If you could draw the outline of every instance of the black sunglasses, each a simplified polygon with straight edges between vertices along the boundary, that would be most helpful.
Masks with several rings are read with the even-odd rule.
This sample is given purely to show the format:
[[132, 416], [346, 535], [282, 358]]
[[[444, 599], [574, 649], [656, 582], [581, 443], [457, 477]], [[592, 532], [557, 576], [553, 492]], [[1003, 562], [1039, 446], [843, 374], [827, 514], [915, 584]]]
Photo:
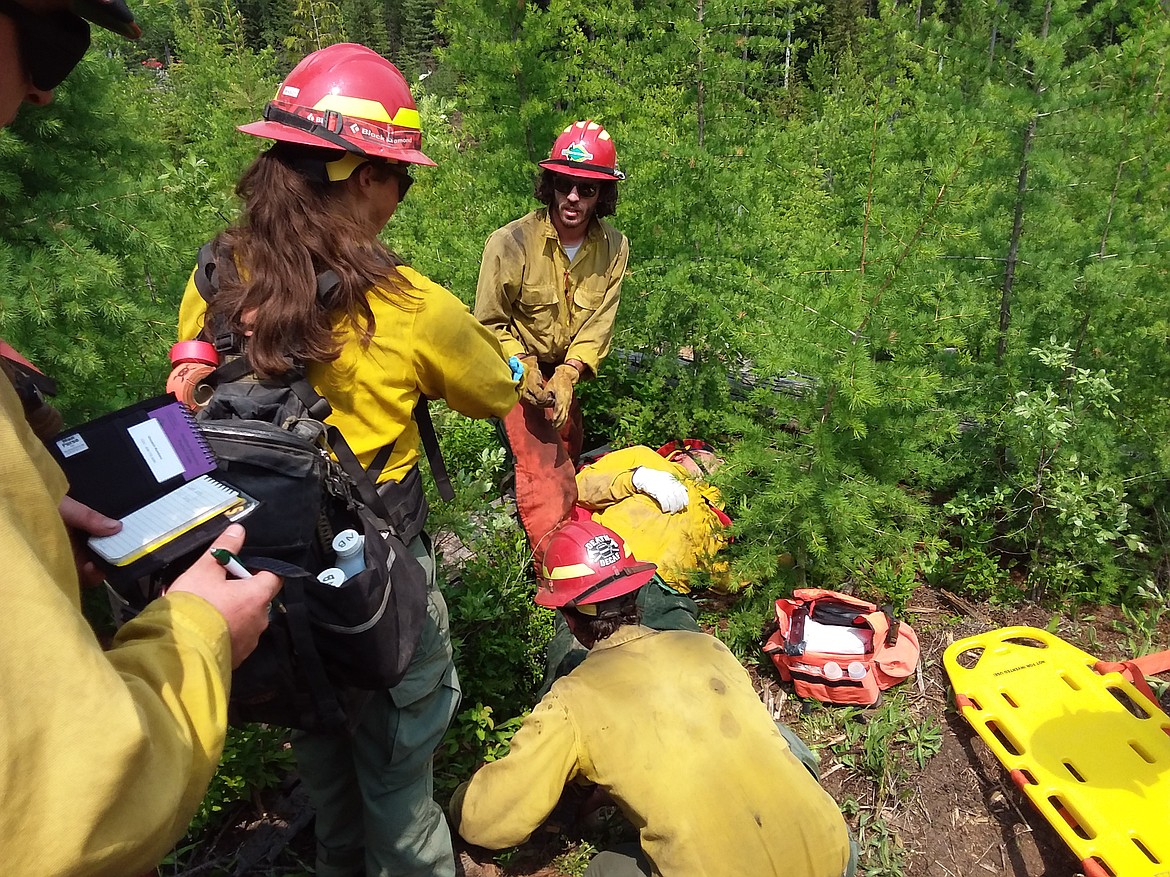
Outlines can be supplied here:
[[90, 44], [90, 26], [85, 20], [71, 12], [62, 10], [41, 14], [34, 13], [12, 0], [0, 0], [0, 13], [8, 16], [15, 24], [19, 52], [26, 73], [34, 86], [41, 91], [50, 91], [59, 86], [80, 61]]
[[580, 198], [591, 198], [599, 192], [599, 184], [582, 181], [571, 177], [560, 175], [554, 175], [552, 183], [555, 191], [563, 195], [568, 195], [575, 187]]
[[405, 170], [396, 165], [385, 165], [396, 178], [397, 176], [399, 189], [398, 194], [398, 201], [401, 203], [406, 197], [408, 191], [414, 182], [414, 178]]

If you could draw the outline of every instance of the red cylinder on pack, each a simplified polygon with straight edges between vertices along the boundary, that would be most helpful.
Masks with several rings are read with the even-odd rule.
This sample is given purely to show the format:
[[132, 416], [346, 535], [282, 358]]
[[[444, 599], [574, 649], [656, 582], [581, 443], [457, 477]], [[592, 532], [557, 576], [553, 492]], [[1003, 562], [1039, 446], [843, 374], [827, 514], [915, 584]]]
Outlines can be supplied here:
[[208, 395], [205, 390], [200, 394], [199, 386], [203, 379], [219, 366], [219, 356], [214, 346], [208, 342], [196, 340], [178, 342], [172, 346], [169, 356], [173, 367], [166, 385], [166, 391], [174, 394], [178, 400], [195, 412], [206, 404], [209, 398], [200, 398]]

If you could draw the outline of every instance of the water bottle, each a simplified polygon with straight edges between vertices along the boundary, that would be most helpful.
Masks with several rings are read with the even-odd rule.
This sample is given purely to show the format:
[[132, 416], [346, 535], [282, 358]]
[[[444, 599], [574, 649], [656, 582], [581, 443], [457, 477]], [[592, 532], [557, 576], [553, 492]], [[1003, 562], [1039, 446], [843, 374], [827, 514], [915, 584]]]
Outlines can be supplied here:
[[337, 534], [333, 541], [332, 546], [336, 554], [336, 568], [340, 570], [347, 579], [356, 575], [365, 569], [364, 554], [364, 537], [353, 529], [346, 529]]
[[332, 567], [323, 571], [317, 576], [317, 580], [322, 583], [332, 587], [341, 587], [347, 578], [345, 573], [340, 569], [336, 567]]

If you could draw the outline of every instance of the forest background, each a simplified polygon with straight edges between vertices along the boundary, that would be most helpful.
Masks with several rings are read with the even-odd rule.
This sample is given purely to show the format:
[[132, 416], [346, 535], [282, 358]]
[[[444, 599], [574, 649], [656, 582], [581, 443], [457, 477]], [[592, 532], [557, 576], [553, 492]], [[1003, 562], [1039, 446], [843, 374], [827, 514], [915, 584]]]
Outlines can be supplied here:
[[[0, 257], [3, 335], [58, 379], [67, 418], [76, 422], [162, 389], [180, 296], [199, 246], [235, 217], [234, 182], [262, 145], [234, 128], [257, 117], [280, 79], [305, 53], [342, 40], [363, 42], [395, 61], [411, 81], [424, 121], [424, 147], [439, 167], [424, 170], [384, 236], [408, 262], [471, 303], [484, 238], [531, 207], [535, 164], [570, 120], [594, 117], [613, 134], [626, 180], [614, 222], [632, 242], [613, 353], [583, 392], [591, 445], [657, 444], [692, 435], [714, 442], [728, 461], [715, 477], [736, 527], [730, 556], [738, 600], [722, 603], [720, 632], [744, 658], [755, 657], [769, 601], [797, 585], [843, 587], [902, 606], [924, 581], [978, 599], [1133, 603], [1159, 597], [1167, 582], [1170, 343], [1170, 159], [1165, 67], [1170, 47], [1170, 6], [1151, 0], [971, 0], [937, 4], [873, 0], [600, 0], [587, 4], [480, 0], [156, 1], [136, 5], [146, 35], [134, 46], [103, 35], [50, 107], [26, 112], [0, 138]], [[507, 722], [529, 705], [550, 618], [530, 606], [523, 541], [507, 516], [486, 510], [504, 466], [491, 426], [444, 415], [440, 431], [461, 496], [432, 515], [432, 527], [456, 532], [475, 552], [448, 585], [467, 709], [452, 732], [441, 777], [451, 782], [507, 737]], [[245, 765], [226, 772], [203, 817], [268, 774], [273, 737], [237, 734], [228, 751]]]

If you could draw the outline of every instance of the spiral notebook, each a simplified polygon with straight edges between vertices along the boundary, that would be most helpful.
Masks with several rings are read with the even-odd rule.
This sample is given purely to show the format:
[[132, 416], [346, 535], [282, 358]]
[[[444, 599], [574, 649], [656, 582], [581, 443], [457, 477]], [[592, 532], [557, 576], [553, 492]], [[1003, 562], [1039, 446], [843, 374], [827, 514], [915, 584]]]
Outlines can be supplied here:
[[123, 530], [114, 536], [90, 538], [89, 545], [100, 557], [117, 566], [125, 566], [220, 513], [231, 513], [245, 504], [246, 497], [208, 475], [216, 469], [216, 460], [189, 410], [169, 394], [135, 404], [59, 434], [49, 448], [69, 479], [69, 495], [108, 516], [122, 520]]

